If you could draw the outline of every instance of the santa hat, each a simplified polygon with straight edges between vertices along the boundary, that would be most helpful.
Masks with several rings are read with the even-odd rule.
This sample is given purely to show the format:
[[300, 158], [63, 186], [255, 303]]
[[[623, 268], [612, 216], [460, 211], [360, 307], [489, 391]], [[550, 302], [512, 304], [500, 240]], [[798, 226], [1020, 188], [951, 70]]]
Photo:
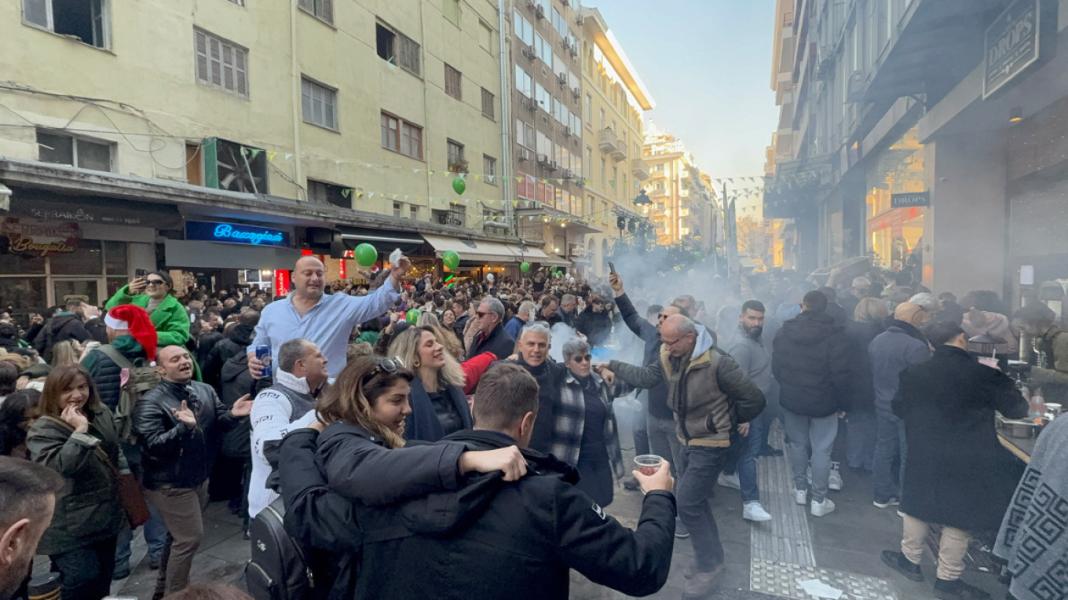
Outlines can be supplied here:
[[116, 330], [127, 330], [130, 334], [143, 348], [149, 361], [155, 361], [157, 346], [157, 333], [148, 313], [142, 308], [131, 304], [117, 306], [109, 310], [104, 320], [107, 327]]

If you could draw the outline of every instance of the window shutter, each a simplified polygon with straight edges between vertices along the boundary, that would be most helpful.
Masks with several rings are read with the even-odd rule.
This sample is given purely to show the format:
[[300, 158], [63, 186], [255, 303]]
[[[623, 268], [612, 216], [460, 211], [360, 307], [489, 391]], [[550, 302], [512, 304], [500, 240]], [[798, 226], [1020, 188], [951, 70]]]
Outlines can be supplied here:
[[23, 18], [28, 22], [38, 25], [42, 27], [49, 28], [47, 0], [23, 0]]

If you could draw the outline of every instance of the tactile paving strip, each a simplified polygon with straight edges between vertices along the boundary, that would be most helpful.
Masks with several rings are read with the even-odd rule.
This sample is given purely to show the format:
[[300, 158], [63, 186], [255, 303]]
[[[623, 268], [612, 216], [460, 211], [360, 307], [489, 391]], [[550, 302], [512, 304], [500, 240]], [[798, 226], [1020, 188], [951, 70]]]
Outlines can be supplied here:
[[[773, 517], [771, 522], [751, 523], [751, 557], [755, 559], [808, 566], [816, 565], [807, 516], [808, 507], [795, 504], [791, 472], [785, 457], [763, 457], [758, 462], [758, 481], [761, 497], [767, 509]], [[776, 429], [770, 434], [771, 441], [779, 447], [784, 447], [783, 434]]]
[[897, 596], [886, 581], [878, 578], [808, 566], [761, 560], [751, 560], [750, 589], [755, 592], [799, 600], [816, 600], [820, 598], [803, 591], [801, 582], [814, 579], [842, 591], [841, 600], [897, 600]]

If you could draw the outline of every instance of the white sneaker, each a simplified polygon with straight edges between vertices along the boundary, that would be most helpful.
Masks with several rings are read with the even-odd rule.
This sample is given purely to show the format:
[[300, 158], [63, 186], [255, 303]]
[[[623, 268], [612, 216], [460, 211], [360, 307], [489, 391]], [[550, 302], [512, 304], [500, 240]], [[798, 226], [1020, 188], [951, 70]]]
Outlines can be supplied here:
[[840, 472], [838, 462], [832, 462], [828, 480], [828, 488], [833, 491], [840, 491], [843, 486], [843, 481]]
[[740, 481], [737, 473], [731, 474], [720, 473], [718, 477], [718, 485], [724, 487], [740, 490]]
[[810, 507], [810, 511], [813, 516], [820, 517], [827, 515], [834, 511], [836, 507], [834, 503], [828, 498], [826, 498], [821, 502], [812, 501]]
[[772, 516], [766, 511], [759, 501], [752, 501], [744, 504], [743, 509], [743, 519], [756, 522], [764, 522], [772, 520]]
[[805, 505], [807, 502], [807, 490], [794, 489], [794, 494], [795, 502], [799, 505]]

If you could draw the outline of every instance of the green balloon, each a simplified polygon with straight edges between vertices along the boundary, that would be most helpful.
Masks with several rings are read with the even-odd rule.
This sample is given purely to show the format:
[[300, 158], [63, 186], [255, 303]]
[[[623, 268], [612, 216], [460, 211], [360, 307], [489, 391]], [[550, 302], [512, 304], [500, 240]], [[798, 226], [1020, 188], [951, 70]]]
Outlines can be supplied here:
[[520, 271], [524, 273], [528, 273], [531, 269], [531, 264], [528, 262], [523, 261], [520, 265]]
[[374, 265], [378, 259], [378, 252], [374, 246], [368, 243], [361, 243], [355, 248], [354, 255], [358, 265], [366, 268]]
[[460, 263], [460, 257], [458, 253], [449, 249], [442, 254], [442, 261], [445, 266], [449, 268], [449, 270], [453, 271], [457, 269]]
[[406, 321], [412, 325], [416, 325], [420, 316], [421, 316], [421, 310], [413, 308], [406, 311]]
[[466, 187], [466, 183], [463, 177], [455, 177], [452, 182], [452, 186], [455, 192], [459, 195], [465, 194]]

